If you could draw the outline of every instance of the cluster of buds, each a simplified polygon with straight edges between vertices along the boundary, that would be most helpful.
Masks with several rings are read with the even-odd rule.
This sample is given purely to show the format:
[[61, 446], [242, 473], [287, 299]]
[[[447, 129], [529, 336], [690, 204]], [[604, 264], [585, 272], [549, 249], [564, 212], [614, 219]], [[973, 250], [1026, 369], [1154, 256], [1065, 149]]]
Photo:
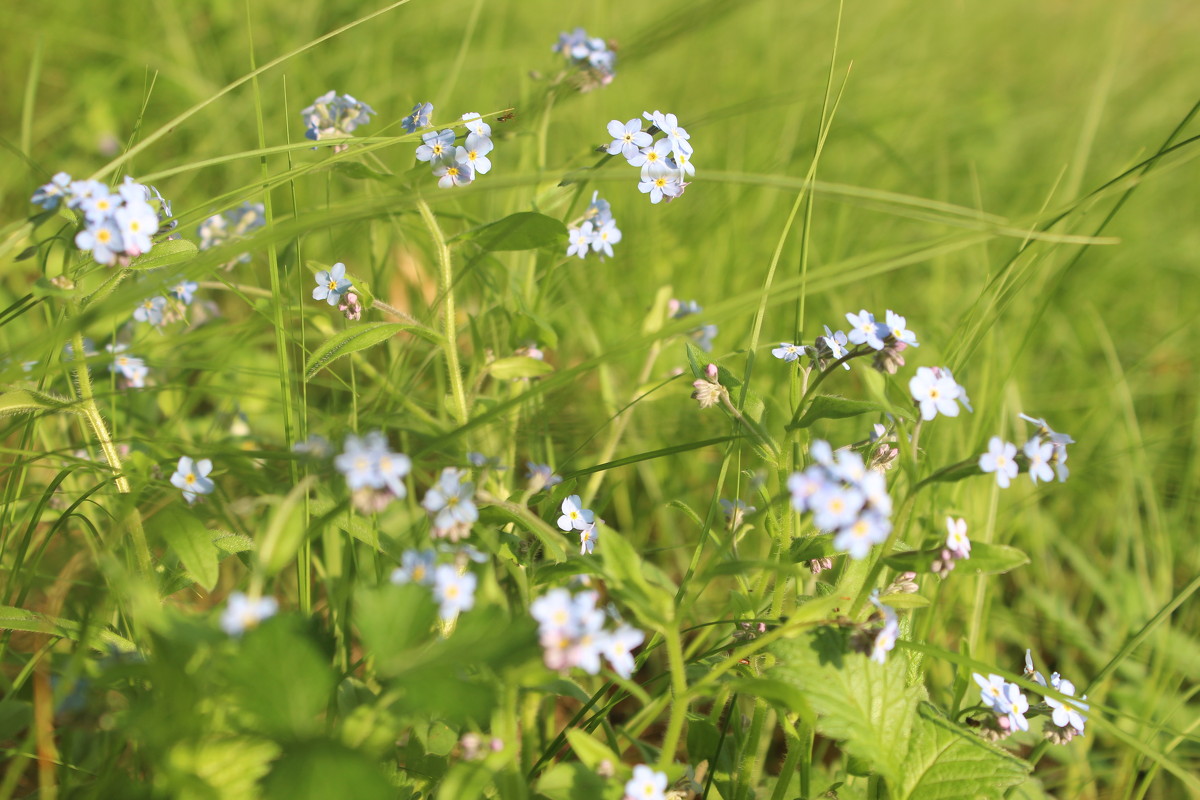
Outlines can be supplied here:
[[826, 570], [832, 569], [833, 563], [831, 557], [826, 556], [809, 560], [809, 566], [811, 573], [815, 576]]
[[709, 363], [705, 369], [705, 377], [693, 382], [694, 391], [691, 397], [697, 401], [702, 409], [711, 407], [728, 400], [728, 390], [720, 384], [718, 368], [715, 364]]

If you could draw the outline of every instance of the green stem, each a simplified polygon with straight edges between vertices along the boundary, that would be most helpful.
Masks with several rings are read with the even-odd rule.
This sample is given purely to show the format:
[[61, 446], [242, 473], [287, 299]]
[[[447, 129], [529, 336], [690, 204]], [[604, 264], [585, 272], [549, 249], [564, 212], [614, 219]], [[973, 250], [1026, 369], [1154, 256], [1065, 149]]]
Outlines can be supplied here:
[[438, 258], [440, 270], [441, 294], [443, 298], [443, 313], [445, 342], [443, 343], [457, 420], [460, 425], [466, 423], [469, 415], [457, 350], [456, 337], [455, 305], [453, 291], [453, 280], [449, 248], [435, 218], [426, 201], [422, 198], [417, 198], [416, 205], [430, 233]]
[[122, 466], [119, 456], [113, 443], [106, 424], [95, 402], [89, 370], [85, 361], [83, 340], [81, 332], [75, 332], [72, 337], [73, 359], [77, 363], [74, 370], [80, 399], [80, 407], [92, 429], [109, 466], [115, 473], [114, 482], [119, 492], [125, 494], [130, 493], [131, 488], [127, 478], [122, 473]]
[[666, 645], [672, 684], [672, 702], [666, 730], [663, 739], [658, 766], [660, 770], [665, 770], [672, 766], [681, 735], [689, 704], [687, 681], [680, 632], [672, 625], [668, 625], [663, 632]]

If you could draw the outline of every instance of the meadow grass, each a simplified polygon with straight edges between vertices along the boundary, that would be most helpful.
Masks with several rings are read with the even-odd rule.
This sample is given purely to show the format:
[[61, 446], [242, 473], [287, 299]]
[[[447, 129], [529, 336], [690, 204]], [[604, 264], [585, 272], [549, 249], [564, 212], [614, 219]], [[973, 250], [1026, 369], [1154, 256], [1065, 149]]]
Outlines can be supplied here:
[[[1001, 3], [613, 2], [572, 9], [549, 1], [138, 3], [62, 3], [8, 7], [0, 74], [0, 630], [0, 797], [622, 797], [628, 784], [661, 770], [681, 797], [1200, 797], [1198, 566], [1200, 418], [1193, 342], [1200, 305], [1196, 211], [1200, 10], [1187, 2]], [[115, 185], [127, 175], [164, 193], [185, 242], [214, 214], [261, 202], [267, 226], [209, 250], [164, 240], [131, 268], [97, 266], [74, 247], [75, 216], [41, 213], [28, 199], [58, 171]], [[893, 536], [855, 561], [788, 503], [788, 475], [813, 463], [813, 442], [863, 443], [874, 422], [891, 425], [898, 465], [886, 472], [895, 507]], [[560, 668], [540, 645], [532, 604], [583, 578], [642, 641], [633, 667]], [[1023, 667], [1027, 647], [1041, 673], [1062, 672], [1089, 701], [1086, 733], [1061, 746], [1042, 739], [1046, 718], [992, 746], [982, 741], [998, 717], [980, 706], [972, 673], [995, 674], [1042, 695]], [[651, 205], [623, 158], [600, 153], [607, 123], [661, 108], [691, 132], [697, 175], [682, 198]], [[420, 505], [448, 466], [467, 469], [480, 517], [441, 562], [471, 577], [474, 606], [454, 619], [419, 580], [389, 580], [408, 553], [431, 546], [440, 518]], [[807, 345], [860, 309], [900, 311], [921, 342], [894, 377], [871, 370], [866, 359], [809, 373], [770, 354], [782, 341]], [[427, 99], [439, 130], [475, 110], [492, 126], [494, 169], [467, 188], [439, 189], [399, 121]], [[315, 433], [340, 453], [373, 429], [413, 462], [401, 498], [365, 511], [331, 461], [292, 449]], [[1032, 484], [1022, 472], [1006, 490], [972, 467], [995, 435], [1019, 445], [1034, 432], [1023, 412], [1072, 435], [1069, 481]], [[376, 114], [340, 152], [305, 139], [300, 110], [331, 88], [372, 104]], [[618, 45], [615, 80], [583, 93], [552, 44], [577, 25]], [[920, 424], [907, 388], [918, 366], [948, 366], [974, 409]], [[611, 258], [568, 258], [565, 225], [575, 225], [596, 190], [609, 202], [623, 235]], [[184, 278], [199, 284], [186, 320], [159, 327], [131, 321], [133, 308]], [[899, 640], [882, 665], [864, 658], [885, 620], [868, 601], [916, 563], [918, 591], [882, 595], [898, 612]], [[947, 515], [966, 519], [976, 555], [942, 578], [910, 551], [940, 549]], [[312, 296], [315, 273], [344, 262], [366, 309], [356, 322]], [[221, 627], [234, 592], [277, 600], [279, 614], [232, 636]], [[572, 495], [604, 521], [592, 555], [555, 523]], [[189, 504], [170, 480], [181, 456], [212, 460], [214, 491]], [[150, 368], [145, 388], [126, 388], [100, 345], [123, 342]], [[550, 464], [565, 482], [542, 492], [526, 482], [526, 461]], [[727, 525], [721, 499], [753, 505], [741, 525]], [[710, 354], [694, 348], [700, 323], [719, 327]], [[714, 409], [690, 400], [694, 380], [721, 396]], [[673, 320], [669, 300], [697, 301], [702, 314]], [[826, 556], [834, 568], [813, 576], [808, 562]], [[469, 465], [468, 450], [502, 465]]]

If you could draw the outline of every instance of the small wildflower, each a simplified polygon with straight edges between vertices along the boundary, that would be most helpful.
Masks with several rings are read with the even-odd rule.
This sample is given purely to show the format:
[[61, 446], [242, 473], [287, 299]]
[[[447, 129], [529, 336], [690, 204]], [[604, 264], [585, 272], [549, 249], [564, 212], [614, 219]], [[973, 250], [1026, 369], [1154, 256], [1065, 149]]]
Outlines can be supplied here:
[[1053, 445], [1049, 442], [1041, 442], [1036, 438], [1030, 440], [1023, 446], [1023, 451], [1028, 461], [1027, 471], [1034, 485], [1038, 484], [1038, 480], [1049, 481], [1055, 477], [1049, 462], [1053, 455]]
[[455, 135], [452, 129], [446, 129], [439, 131], [431, 131], [422, 135], [423, 144], [416, 148], [416, 157], [418, 161], [428, 162], [435, 167], [440, 165], [452, 163], [455, 155]]
[[1012, 479], [1018, 474], [1018, 466], [1015, 459], [1017, 450], [1015, 445], [1007, 442], [995, 435], [989, 441], [989, 450], [981, 456], [978, 463], [981, 470], [986, 473], [995, 473], [997, 483], [1000, 488], [1008, 488]]
[[985, 679], [980, 673], [973, 673], [973, 678], [981, 689], [980, 697], [983, 704], [997, 713], [1003, 715], [1008, 713], [1010, 706], [1008, 695], [1005, 689], [1007, 685], [1003, 677], [992, 673]]
[[240, 592], [234, 592], [229, 595], [227, 606], [221, 617], [220, 626], [229, 636], [240, 636], [247, 630], [255, 627], [278, 612], [278, 601], [273, 597], [250, 598]]
[[[1081, 712], [1088, 711], [1089, 705], [1075, 701], [1063, 702], [1051, 697], [1046, 697], [1045, 701], [1052, 710], [1051, 716], [1053, 724], [1062, 730], [1055, 732], [1048, 732], [1048, 737], [1057, 743], [1068, 743], [1074, 735], [1084, 735], [1086, 716]], [[1068, 680], [1059, 679], [1054, 686], [1057, 691], [1065, 695], [1074, 696], [1076, 690], [1074, 684]], [[1050, 733], [1058, 734], [1051, 738]], [[1086, 696], [1082, 696], [1081, 700], [1086, 700]]]
[[967, 533], [967, 524], [964, 518], [955, 519], [947, 516], [947, 526], [948, 534], [945, 547], [958, 559], [965, 559], [969, 558], [971, 546]]
[[698, 348], [705, 352], [711, 352], [713, 349], [713, 341], [718, 333], [718, 326], [710, 323], [690, 331], [688, 335], [692, 338]]
[[531, 462], [527, 462], [527, 477], [530, 483], [530, 488], [535, 491], [539, 491], [543, 489], [548, 489], [562, 482], [562, 478], [553, 472], [552, 468], [548, 465]]
[[570, 64], [582, 69], [578, 84], [581, 93], [607, 85], [614, 79], [616, 54], [601, 37], [589, 37], [583, 28], [577, 28], [571, 33], [562, 32], [552, 50], [562, 54]]
[[872, 601], [883, 615], [884, 619], [884, 626], [876, 635], [874, 639], [870, 659], [875, 662], [881, 664], [886, 663], [886, 654], [894, 648], [899, 636], [899, 622], [894, 610], [890, 607], [880, 603], [873, 597]]
[[404, 130], [410, 133], [429, 126], [434, 107], [432, 103], [426, 102], [415, 104], [410, 115], [401, 120], [401, 125]]
[[198, 288], [198, 284], [193, 281], [182, 280], [170, 289], [171, 296], [186, 306], [191, 304], [194, 299], [194, 293]]
[[215, 485], [208, 476], [212, 470], [212, 463], [210, 459], [203, 459], [194, 462], [192, 458], [184, 456], [179, 459], [176, 471], [170, 478], [172, 484], [183, 491], [184, 498], [190, 504], [194, 503], [198, 495], [205, 495], [214, 491]]
[[599, 537], [598, 521], [593, 521], [586, 524], [580, 531], [580, 551], [581, 555], [593, 553], [595, 545]]
[[821, 557], [809, 560], [809, 566], [810, 570], [813, 575], [818, 575], [823, 571], [831, 569], [833, 565], [831, 557]]
[[71, 176], [63, 171], [54, 175], [50, 181], [37, 189], [31, 199], [32, 203], [40, 206], [47, 211], [56, 209], [68, 194], [70, 190]]
[[341, 262], [337, 262], [328, 270], [318, 272], [316, 276], [317, 287], [311, 292], [314, 300], [326, 300], [330, 306], [337, 306], [343, 294], [349, 291], [352, 287], [352, 282], [345, 278], [346, 266]]
[[727, 390], [719, 382], [718, 376], [719, 374], [715, 364], [710, 363], [705, 369], [705, 378], [693, 382], [694, 391], [691, 396], [698, 401], [701, 409], [708, 408], [718, 404], [727, 394]]
[[864, 309], [856, 315], [848, 312], [845, 316], [852, 327], [848, 335], [849, 342], [856, 344], [865, 344], [876, 350], [881, 350], [885, 347], [883, 339], [888, 335], [887, 327], [876, 321], [874, 315]]
[[[817, 337], [814, 357], [821, 369], [825, 369], [825, 361], [829, 359], [840, 360], [848, 354], [848, 339], [846, 333], [840, 330], [832, 332], [828, 326], [824, 326], [825, 335]], [[842, 367], [846, 370], [850, 370], [849, 362], [843, 362]]]
[[919, 406], [923, 420], [932, 420], [938, 413], [955, 418], [959, 412], [958, 400], [961, 389], [951, 376], [934, 368], [920, 367], [909, 383], [910, 394]]
[[594, 252], [602, 252], [605, 256], [613, 257], [613, 250], [612, 245], [620, 242], [622, 237], [622, 233], [616, 226], [615, 221], [609, 220], [599, 227], [594, 233], [592, 239], [591, 246]]
[[478, 520], [478, 510], [474, 500], [474, 483], [462, 482], [463, 472], [453, 467], [446, 467], [442, 472], [437, 484], [429, 489], [422, 501], [422, 505], [433, 517], [433, 533], [435, 537], [446, 538], [456, 541], [469, 533], [470, 526]]
[[631, 160], [639, 154], [642, 148], [650, 146], [653, 141], [652, 136], [642, 130], [642, 123], [640, 119], [634, 118], [625, 123], [615, 120], [609, 122], [607, 128], [609, 135], [613, 138], [606, 151], [611, 155], [621, 154], [626, 160]]
[[757, 509], [753, 506], [749, 506], [743, 501], [739, 499], [731, 501], [723, 498], [719, 501], [725, 514], [727, 524], [730, 530], [735, 530], [742, 526], [746, 514], [753, 513]]
[[466, 146], [457, 146], [455, 160], [460, 163], [464, 163], [470, 166], [475, 174], [485, 174], [490, 171], [492, 164], [486, 155], [494, 149], [491, 140], [471, 134], [467, 138]]
[[363, 489], [382, 489], [386, 484], [380, 465], [380, 458], [387, 450], [386, 440], [377, 431], [363, 438], [352, 434], [348, 435], [345, 441], [342, 454], [338, 455], [334, 461], [335, 466], [346, 478], [348, 488], [353, 491]]
[[582, 508], [580, 495], [571, 495], [564, 499], [561, 506], [562, 514], [557, 521], [558, 527], [565, 532], [569, 532], [573, 530], [581, 531], [594, 522], [594, 513], [590, 510]]
[[438, 184], [440, 188], [449, 188], [457, 186], [464, 186], [470, 184], [475, 179], [475, 171], [468, 160], [458, 160], [451, 163], [443, 163], [434, 168], [433, 174], [439, 178]]
[[569, 229], [569, 246], [567, 252], [567, 256], [577, 255], [582, 259], [587, 255], [591, 248], [594, 237], [594, 227], [590, 221], [585, 221], [580, 227]]
[[654, 771], [651, 767], [644, 765], [636, 765], [633, 771], [633, 777], [625, 784], [625, 800], [665, 800], [668, 779], [665, 773]]
[[474, 136], [480, 139], [490, 139], [491, 135], [491, 129], [490, 125], [483, 121], [481, 114], [477, 112], [464, 113], [461, 118], [469, 133], [469, 136]]
[[[369, 123], [371, 115], [375, 114], [374, 110], [368, 105], [347, 94], [338, 96], [333, 90], [317, 98], [311, 105], [300, 112], [306, 124], [306, 138], [316, 141], [325, 139], [349, 137], [357, 126]], [[346, 149], [347, 145], [334, 146], [335, 153]]]
[[613, 670], [624, 679], [629, 679], [636, 665], [631, 650], [642, 644], [645, 637], [643, 632], [623, 623], [602, 640], [601, 651]]
[[885, 327], [890, 338], [898, 343], [902, 343], [911, 347], [919, 347], [916, 336], [912, 331], [907, 330], [905, 317], [899, 315], [889, 309], [886, 312], [886, 318]]
[[792, 362], [796, 361], [805, 354], [806, 348], [801, 345], [788, 343], [784, 342], [778, 347], [771, 350], [773, 356], [786, 362]]
[[434, 595], [439, 604], [439, 615], [444, 622], [451, 622], [462, 612], [469, 610], [473, 607], [475, 591], [477, 586], [477, 577], [472, 573], [468, 572], [460, 575], [454, 567], [449, 565], [441, 565], [436, 568], [434, 579]]
[[333, 454], [333, 448], [329, 441], [324, 437], [314, 433], [309, 435], [305, 441], [294, 444], [292, 448], [293, 452], [314, 458], [321, 459], [330, 458]]

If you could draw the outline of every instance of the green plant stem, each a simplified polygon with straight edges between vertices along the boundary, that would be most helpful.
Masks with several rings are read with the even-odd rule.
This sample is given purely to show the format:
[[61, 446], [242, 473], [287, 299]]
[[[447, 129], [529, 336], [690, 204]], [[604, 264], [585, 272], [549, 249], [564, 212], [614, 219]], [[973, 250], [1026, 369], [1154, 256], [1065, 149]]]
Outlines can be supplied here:
[[672, 685], [671, 689], [672, 701], [666, 731], [663, 737], [659, 760], [659, 769], [664, 770], [672, 766], [686, 717], [689, 701], [684, 658], [680, 633], [673, 625], [668, 624], [663, 632], [666, 646]]
[[424, 198], [419, 197], [415, 203], [428, 230], [437, 253], [440, 271], [441, 293], [443, 300], [443, 313], [445, 342], [443, 343], [452, 395], [454, 399], [456, 420], [460, 424], [465, 424], [469, 417], [467, 404], [457, 350], [456, 335], [455, 306], [453, 290], [453, 279], [450, 252], [436, 219]]
[[127, 478], [122, 473], [122, 466], [119, 456], [113, 443], [106, 424], [95, 402], [89, 370], [84, 360], [84, 348], [82, 334], [77, 331], [72, 335], [73, 358], [76, 363], [74, 370], [81, 409], [90, 425], [108, 464], [115, 474], [114, 482], [119, 492], [125, 494], [130, 492], [131, 488]]

